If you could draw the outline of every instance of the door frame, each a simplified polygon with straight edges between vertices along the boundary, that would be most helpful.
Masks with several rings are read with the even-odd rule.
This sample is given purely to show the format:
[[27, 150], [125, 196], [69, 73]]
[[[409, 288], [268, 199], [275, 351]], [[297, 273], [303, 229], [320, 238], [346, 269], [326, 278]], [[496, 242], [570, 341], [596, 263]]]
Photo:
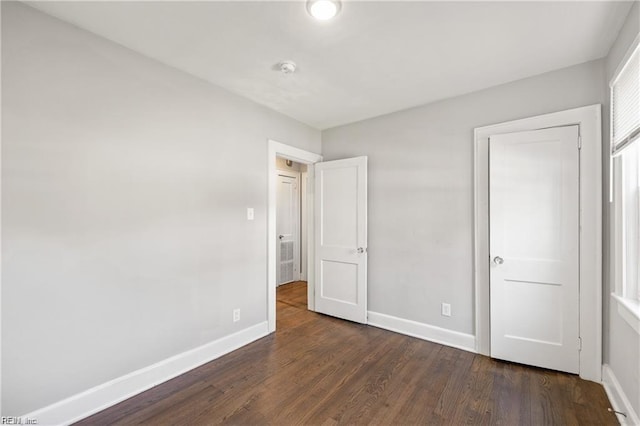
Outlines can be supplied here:
[[308, 281], [307, 273], [308, 263], [309, 263], [307, 250], [308, 218], [307, 204], [308, 178], [308, 171], [300, 172], [300, 280], [304, 281]]
[[[268, 139], [267, 171], [268, 177], [267, 245], [267, 307], [268, 333], [276, 331], [276, 269], [277, 265], [276, 252], [277, 237], [276, 232], [277, 177], [276, 158], [280, 157], [294, 161], [308, 166], [308, 181], [311, 188], [313, 184], [313, 164], [322, 161], [322, 156], [318, 154]], [[314, 310], [314, 267], [313, 263], [314, 255], [314, 222], [313, 217], [308, 217], [307, 224], [307, 278], [308, 310]], [[313, 212], [313, 190], [307, 192], [307, 212]]]
[[476, 352], [490, 356], [490, 306], [489, 291], [490, 287], [489, 264], [489, 136], [499, 134], [578, 124], [581, 143], [579, 158], [580, 187], [579, 192], [580, 223], [579, 262], [579, 325], [581, 342], [579, 374], [584, 379], [600, 382], [602, 371], [602, 162], [601, 104], [588, 106], [481, 127], [474, 128], [474, 271]]

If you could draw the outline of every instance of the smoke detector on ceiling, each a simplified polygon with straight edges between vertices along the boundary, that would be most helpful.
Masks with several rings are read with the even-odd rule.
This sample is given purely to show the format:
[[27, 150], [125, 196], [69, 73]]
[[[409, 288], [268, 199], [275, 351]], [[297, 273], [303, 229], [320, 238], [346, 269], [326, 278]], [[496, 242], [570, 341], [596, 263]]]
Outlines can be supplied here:
[[283, 61], [279, 63], [279, 67], [281, 72], [284, 74], [291, 74], [295, 72], [297, 67], [297, 65], [292, 61], [286, 60], [288, 61]]

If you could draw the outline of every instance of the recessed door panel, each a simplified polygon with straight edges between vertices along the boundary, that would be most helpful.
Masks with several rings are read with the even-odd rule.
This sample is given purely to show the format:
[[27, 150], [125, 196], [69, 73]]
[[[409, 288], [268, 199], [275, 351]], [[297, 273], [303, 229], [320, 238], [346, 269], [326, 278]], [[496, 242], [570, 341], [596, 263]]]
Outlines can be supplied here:
[[320, 171], [321, 177], [321, 196], [323, 203], [322, 216], [322, 225], [321, 241], [324, 246], [345, 247], [356, 247], [358, 242], [357, 216], [358, 212], [357, 203], [357, 185], [345, 184], [351, 182], [357, 183], [358, 173], [357, 166], [347, 168], [334, 168]]
[[325, 299], [331, 299], [343, 303], [350, 303], [357, 306], [358, 298], [358, 290], [357, 286], [358, 280], [358, 265], [354, 263], [349, 263], [327, 260], [323, 260], [321, 270], [323, 286], [321, 286], [321, 297]]

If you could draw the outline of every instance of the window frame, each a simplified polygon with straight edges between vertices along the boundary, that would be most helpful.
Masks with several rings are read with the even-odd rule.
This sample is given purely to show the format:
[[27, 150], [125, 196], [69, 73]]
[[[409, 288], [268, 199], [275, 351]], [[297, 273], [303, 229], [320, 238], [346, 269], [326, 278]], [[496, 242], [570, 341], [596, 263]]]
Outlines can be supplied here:
[[[638, 150], [640, 143], [640, 126], [629, 132], [628, 138], [621, 140], [616, 146], [614, 138], [614, 88], [619, 78], [635, 55], [640, 54], [640, 33], [631, 45], [620, 63], [609, 84], [610, 116], [609, 149], [610, 184], [609, 188], [610, 194], [612, 228], [613, 234], [610, 256], [613, 282], [611, 297], [617, 302], [618, 312], [635, 331], [640, 335], [640, 280], [631, 288], [626, 281], [626, 253], [624, 197], [624, 179], [623, 155], [633, 144]], [[640, 67], [637, 71], [637, 77], [640, 81]], [[640, 159], [638, 166], [640, 170]]]

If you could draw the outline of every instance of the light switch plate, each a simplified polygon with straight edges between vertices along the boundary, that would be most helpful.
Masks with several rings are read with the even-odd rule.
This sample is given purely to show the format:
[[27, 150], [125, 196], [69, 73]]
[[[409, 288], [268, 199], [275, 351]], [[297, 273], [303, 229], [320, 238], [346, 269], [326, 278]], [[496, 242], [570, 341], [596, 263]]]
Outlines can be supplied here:
[[252, 208], [247, 208], [247, 220], [251, 221], [254, 220], [254, 209]]

